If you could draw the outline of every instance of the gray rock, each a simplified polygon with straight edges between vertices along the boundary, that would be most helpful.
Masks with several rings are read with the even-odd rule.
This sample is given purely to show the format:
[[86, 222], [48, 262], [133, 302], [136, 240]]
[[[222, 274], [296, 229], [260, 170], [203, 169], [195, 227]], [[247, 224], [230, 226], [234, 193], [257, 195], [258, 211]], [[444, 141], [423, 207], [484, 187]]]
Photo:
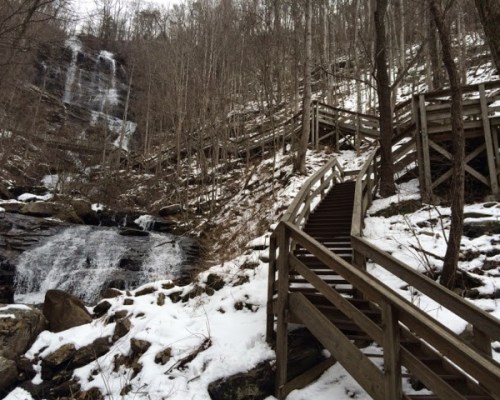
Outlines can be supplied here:
[[111, 346], [110, 337], [103, 337], [97, 339], [92, 343], [77, 350], [72, 359], [71, 364], [71, 368], [78, 368], [88, 364], [93, 361], [105, 354], [110, 350]]
[[145, 353], [149, 348], [151, 345], [151, 343], [145, 340], [135, 339], [137, 338], [133, 338], [130, 340], [131, 346], [131, 348], [134, 355], [141, 355]]
[[49, 329], [53, 332], [59, 332], [70, 328], [92, 322], [92, 317], [86, 309], [84, 303], [76, 297], [70, 294], [60, 290], [50, 290], [46, 292], [43, 308], [43, 313], [49, 322]]
[[93, 312], [95, 317], [99, 318], [107, 313], [111, 307], [111, 303], [105, 300], [104, 300], [95, 306]]
[[52, 368], [55, 368], [68, 361], [75, 355], [76, 351], [74, 344], [69, 343], [62, 346], [52, 353], [43, 359], [42, 364]]
[[16, 383], [18, 378], [18, 373], [17, 368], [15, 362], [4, 357], [0, 355], [0, 395], [5, 395], [12, 386]]
[[137, 229], [128, 228], [124, 228], [119, 230], [119, 234], [123, 236], [149, 236], [149, 232], [143, 230]]
[[125, 318], [116, 322], [116, 323], [113, 335], [113, 341], [115, 341], [124, 336], [130, 331], [131, 327], [131, 322], [129, 318]]
[[[8, 317], [0, 317], [0, 355], [13, 360], [17, 357], [25, 352], [29, 348], [36, 338], [38, 334], [47, 328], [47, 321], [41, 312], [37, 309], [26, 306], [19, 308], [14, 306], [0, 310], [0, 314]], [[14, 315], [14, 318], [9, 317]]]
[[182, 210], [182, 208], [180, 204], [174, 204], [172, 205], [166, 206], [161, 208], [159, 211], [159, 215], [162, 217], [173, 215], [180, 213]]
[[275, 373], [269, 362], [263, 362], [253, 369], [245, 373], [240, 373], [227, 378], [223, 378], [209, 384], [208, 388], [208, 392], [212, 400], [262, 400], [273, 394], [274, 388], [274, 377]]

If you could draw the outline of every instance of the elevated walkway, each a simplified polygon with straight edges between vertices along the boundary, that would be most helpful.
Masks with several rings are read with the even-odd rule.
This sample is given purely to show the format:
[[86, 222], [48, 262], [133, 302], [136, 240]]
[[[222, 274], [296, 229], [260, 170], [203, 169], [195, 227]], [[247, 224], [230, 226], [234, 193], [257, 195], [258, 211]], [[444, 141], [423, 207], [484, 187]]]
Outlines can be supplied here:
[[[492, 342], [500, 341], [500, 321], [474, 305], [376, 247], [362, 237], [363, 218], [378, 188], [379, 153], [375, 149], [361, 171], [344, 171], [334, 158], [306, 182], [280, 222], [271, 239], [268, 294], [267, 341], [276, 348], [276, 395], [283, 400], [293, 390], [311, 383], [335, 362], [339, 362], [372, 398], [379, 400], [416, 399], [500, 400], [500, 366], [492, 357]], [[367, 260], [373, 261], [464, 320], [472, 327], [473, 337], [467, 342], [365, 271]], [[413, 109], [396, 127], [393, 152], [397, 176], [404, 175], [409, 168], [414, 168], [416, 161], [421, 162], [423, 151], [420, 140], [422, 109], [415, 108], [415, 100], [424, 106], [418, 97], [398, 110]], [[288, 338], [291, 328], [290, 323], [305, 326], [329, 350], [330, 356], [300, 376], [291, 379], [288, 375]], [[495, 115], [488, 115], [488, 119], [482, 118], [482, 127], [495, 127]], [[402, 383], [409, 378], [417, 389]], [[492, 152], [498, 154], [498, 144]], [[359, 128], [351, 126], [351, 133]], [[422, 387], [428, 391], [419, 392]]]

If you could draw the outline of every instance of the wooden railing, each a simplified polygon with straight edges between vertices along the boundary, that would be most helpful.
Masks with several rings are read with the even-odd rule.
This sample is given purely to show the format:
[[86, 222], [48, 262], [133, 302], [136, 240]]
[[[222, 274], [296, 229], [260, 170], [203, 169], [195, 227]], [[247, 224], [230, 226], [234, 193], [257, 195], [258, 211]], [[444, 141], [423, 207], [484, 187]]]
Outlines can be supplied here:
[[[378, 248], [362, 237], [363, 218], [367, 209], [371, 203], [376, 192], [377, 180], [376, 170], [377, 150], [375, 150], [365, 164], [357, 179], [352, 223], [351, 240], [353, 251], [353, 264], [361, 270], [365, 270], [365, 261], [370, 260], [397, 276], [423, 294], [436, 301], [442, 307], [447, 309], [472, 325], [474, 349], [467, 346], [453, 333], [449, 331], [437, 321], [429, 321], [433, 318], [421, 313], [422, 321], [415, 321], [410, 317], [401, 318], [401, 310], [398, 310], [400, 321], [452, 361], [460, 368], [475, 378], [493, 394], [498, 393], [498, 389], [494, 389], [485, 382], [500, 381], [500, 369], [497, 363], [491, 360], [492, 349], [491, 342], [500, 340], [500, 321], [486, 312], [422, 274]], [[401, 356], [401, 363], [433, 390], [438, 390], [436, 377], [423, 377], [427, 373], [417, 363], [413, 363], [409, 356], [403, 352]], [[468, 356], [453, 354], [458, 346], [468, 350]], [[491, 363], [488, 370], [476, 371], [476, 365], [484, 365]], [[426, 319], [427, 330], [422, 327], [414, 329]]]
[[[314, 207], [323, 199], [326, 194], [336, 183], [343, 182], [346, 176], [352, 175], [352, 173], [344, 171], [335, 158], [328, 162], [308, 179], [302, 186], [299, 192], [282, 217], [282, 221], [289, 223], [301, 228], [309, 216]], [[274, 335], [273, 326], [274, 315], [273, 312], [273, 302], [277, 293], [277, 257], [277, 233], [276, 231], [271, 235], [270, 242], [270, 256], [268, 278], [267, 326], [266, 336], [268, 343], [272, 344]]]
[[[464, 399], [452, 386], [447, 384], [411, 352], [405, 343], [410, 339], [423, 341], [475, 380], [494, 398], [498, 398], [498, 383], [500, 379], [500, 367], [491, 358], [468, 346], [451, 331], [378, 280], [337, 256], [293, 224], [283, 221], [277, 227], [279, 246], [278, 268], [279, 272], [277, 308], [277, 380], [284, 383], [279, 389], [281, 398], [295, 388], [295, 381], [286, 382], [287, 366], [279, 362], [281, 354], [287, 351], [286, 326], [290, 317], [305, 325], [327, 349], [332, 355], [375, 400], [400, 400], [402, 396], [402, 366], [406, 367], [412, 376], [419, 380], [440, 399]], [[383, 351], [384, 369], [380, 369], [311, 303], [303, 294], [290, 292], [288, 286], [288, 275], [292, 269], [314, 287], [328, 302], [356, 324], [364, 333], [380, 345]], [[298, 244], [323, 263], [323, 265], [343, 277], [381, 313], [381, 324], [376, 323], [353, 305], [292, 254], [291, 243]], [[484, 322], [490, 319], [483, 315], [473, 317], [492, 328], [498, 329], [498, 321]], [[466, 308], [467, 304], [464, 300], [457, 300]]]

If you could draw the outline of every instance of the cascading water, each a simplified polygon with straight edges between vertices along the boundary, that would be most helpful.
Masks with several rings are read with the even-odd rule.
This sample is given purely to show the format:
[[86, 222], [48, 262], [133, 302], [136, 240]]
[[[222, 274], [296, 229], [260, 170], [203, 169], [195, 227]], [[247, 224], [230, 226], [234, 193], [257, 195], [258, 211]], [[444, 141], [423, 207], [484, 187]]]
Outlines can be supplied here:
[[127, 88], [117, 79], [117, 63], [112, 52], [102, 50], [97, 54], [91, 55], [84, 52], [82, 43], [74, 37], [67, 40], [66, 46], [71, 52], [71, 59], [67, 70], [63, 98], [64, 103], [83, 108], [91, 111], [91, 126], [96, 126], [100, 123], [106, 124], [109, 132], [113, 134], [111, 138], [114, 147], [120, 147], [126, 151], [130, 151], [130, 141], [136, 130], [136, 124], [130, 121], [126, 121], [121, 118], [123, 113], [120, 95]]
[[77, 65], [78, 55], [81, 50], [81, 42], [76, 38], [71, 38], [66, 41], [66, 45], [72, 52], [72, 56], [70, 64], [67, 71], [63, 100], [66, 103], [71, 103], [72, 99], [73, 87], [75, 79], [77, 69]]
[[78, 226], [68, 228], [48, 240], [43, 244], [20, 255], [16, 270], [16, 301], [24, 303], [41, 303], [47, 290], [55, 288], [67, 291], [87, 302], [95, 301], [103, 289], [111, 285], [126, 288], [161, 279], [172, 279], [181, 276], [183, 263], [186, 259], [186, 250], [173, 235], [151, 233], [147, 236], [119, 236], [117, 229]]

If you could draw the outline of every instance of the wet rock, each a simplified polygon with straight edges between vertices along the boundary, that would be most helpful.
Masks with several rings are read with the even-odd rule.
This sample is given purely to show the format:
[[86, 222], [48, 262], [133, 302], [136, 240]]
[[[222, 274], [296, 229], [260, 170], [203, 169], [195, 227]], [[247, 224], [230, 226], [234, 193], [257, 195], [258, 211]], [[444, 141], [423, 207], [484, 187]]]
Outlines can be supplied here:
[[0, 355], [0, 395], [5, 395], [13, 385], [17, 382], [18, 378], [18, 371], [15, 362], [4, 357]]
[[162, 217], [164, 217], [177, 214], [181, 212], [182, 210], [182, 208], [180, 204], [174, 204], [161, 208], [159, 211], [159, 215]]
[[53, 332], [59, 332], [70, 328], [92, 322], [92, 317], [86, 309], [84, 303], [76, 297], [70, 294], [60, 290], [50, 290], [46, 292], [43, 308], [43, 312], [49, 323], [49, 329]]
[[130, 298], [125, 298], [123, 304], [126, 305], [133, 305], [134, 303], [134, 299]]
[[116, 323], [113, 335], [113, 341], [115, 341], [124, 336], [130, 331], [132, 325], [130, 320], [129, 318], [125, 318], [116, 322]]
[[47, 326], [47, 321], [41, 312], [37, 309], [27, 306], [17, 306], [3, 307], [0, 311], [0, 355], [13, 360], [18, 356], [22, 354], [29, 348], [36, 338]]
[[165, 303], [165, 299], [166, 297], [164, 293], [159, 293], [157, 299], [157, 305], [159, 306], [163, 306]]
[[106, 314], [112, 306], [111, 303], [105, 300], [106, 301], [102, 301], [94, 307], [93, 313], [96, 318], [99, 318]]
[[119, 230], [119, 234], [123, 236], [148, 236], [150, 235], [149, 232], [143, 230], [137, 229], [128, 228], [124, 228]]

